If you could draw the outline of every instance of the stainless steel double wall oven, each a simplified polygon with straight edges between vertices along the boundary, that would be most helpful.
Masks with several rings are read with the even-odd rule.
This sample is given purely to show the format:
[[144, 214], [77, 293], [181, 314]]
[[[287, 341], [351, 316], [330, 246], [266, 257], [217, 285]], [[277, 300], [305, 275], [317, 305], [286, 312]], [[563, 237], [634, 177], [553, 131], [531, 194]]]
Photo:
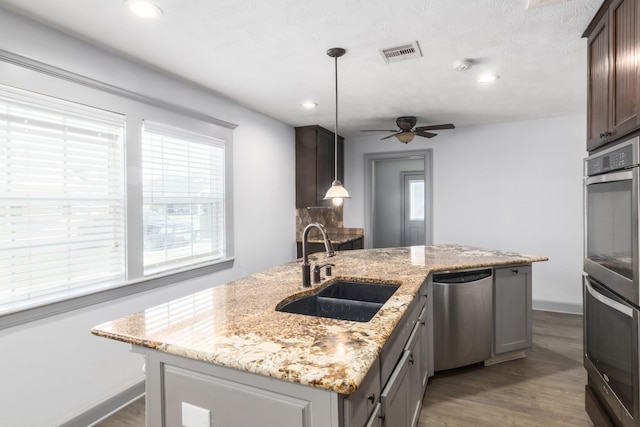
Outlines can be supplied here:
[[639, 392], [640, 368], [638, 353], [638, 344], [640, 299], [639, 256], [639, 220], [638, 216], [640, 195], [639, 168], [640, 139], [636, 137], [585, 158], [584, 202], [585, 222], [584, 271], [583, 284], [584, 312], [584, 365], [588, 374], [588, 383], [586, 389], [586, 409], [595, 425], [640, 426], [640, 396]]

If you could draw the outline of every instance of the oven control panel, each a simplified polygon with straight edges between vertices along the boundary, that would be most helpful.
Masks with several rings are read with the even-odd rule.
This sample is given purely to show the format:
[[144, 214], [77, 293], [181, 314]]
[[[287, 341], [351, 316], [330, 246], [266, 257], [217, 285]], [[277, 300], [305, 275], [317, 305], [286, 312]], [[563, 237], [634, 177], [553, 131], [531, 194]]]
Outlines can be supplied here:
[[637, 165], [637, 160], [634, 158], [637, 157], [637, 138], [630, 143], [626, 143], [618, 148], [613, 148], [586, 158], [586, 171], [587, 176], [591, 176], [615, 170], [627, 168]]

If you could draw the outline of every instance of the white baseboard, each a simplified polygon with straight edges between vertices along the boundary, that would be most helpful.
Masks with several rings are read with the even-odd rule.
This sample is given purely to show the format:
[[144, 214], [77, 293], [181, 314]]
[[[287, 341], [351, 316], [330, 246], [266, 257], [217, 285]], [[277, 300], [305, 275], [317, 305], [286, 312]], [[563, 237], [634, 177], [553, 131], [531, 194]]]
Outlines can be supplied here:
[[583, 310], [582, 303], [558, 302], [554, 301], [540, 300], [533, 300], [532, 305], [534, 310], [548, 311], [572, 314], [576, 314], [583, 315]]
[[60, 425], [60, 427], [84, 427], [93, 425], [109, 416], [128, 404], [140, 397], [145, 393], [145, 382], [141, 381], [87, 410]]

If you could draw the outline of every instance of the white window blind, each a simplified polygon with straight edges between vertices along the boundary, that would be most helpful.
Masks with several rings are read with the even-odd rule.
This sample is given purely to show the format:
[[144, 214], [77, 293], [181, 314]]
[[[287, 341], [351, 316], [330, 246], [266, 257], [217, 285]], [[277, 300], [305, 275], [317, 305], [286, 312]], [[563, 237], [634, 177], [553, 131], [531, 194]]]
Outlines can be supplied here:
[[225, 251], [225, 225], [224, 140], [153, 122], [145, 121], [142, 134], [143, 154], [144, 273], [148, 274], [222, 258]]
[[125, 280], [123, 145], [124, 116], [7, 87], [0, 87], [0, 307], [61, 299], [78, 292], [81, 288], [110, 285]]

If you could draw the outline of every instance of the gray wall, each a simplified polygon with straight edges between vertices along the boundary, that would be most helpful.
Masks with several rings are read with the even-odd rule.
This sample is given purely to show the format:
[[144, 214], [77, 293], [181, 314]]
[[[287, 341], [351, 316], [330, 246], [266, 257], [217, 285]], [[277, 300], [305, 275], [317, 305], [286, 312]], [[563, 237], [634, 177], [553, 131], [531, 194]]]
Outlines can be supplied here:
[[402, 245], [402, 195], [403, 187], [402, 172], [415, 171], [424, 171], [424, 162], [420, 159], [387, 159], [387, 160], [374, 160], [373, 176], [374, 184], [374, 211], [373, 220], [374, 228], [373, 247], [381, 248], [386, 247], [397, 247]]
[[583, 243], [582, 198], [582, 161], [586, 154], [585, 144], [586, 116], [580, 115], [545, 119], [463, 127], [441, 132], [431, 140], [417, 138], [407, 145], [382, 143], [373, 136], [351, 137], [345, 145], [346, 171], [345, 179], [353, 198], [344, 204], [344, 223], [346, 227], [363, 227], [365, 220], [365, 154], [433, 148], [433, 243], [457, 243], [548, 256], [550, 261], [535, 264], [533, 270], [533, 289], [534, 307], [580, 312], [582, 303], [581, 282]]

